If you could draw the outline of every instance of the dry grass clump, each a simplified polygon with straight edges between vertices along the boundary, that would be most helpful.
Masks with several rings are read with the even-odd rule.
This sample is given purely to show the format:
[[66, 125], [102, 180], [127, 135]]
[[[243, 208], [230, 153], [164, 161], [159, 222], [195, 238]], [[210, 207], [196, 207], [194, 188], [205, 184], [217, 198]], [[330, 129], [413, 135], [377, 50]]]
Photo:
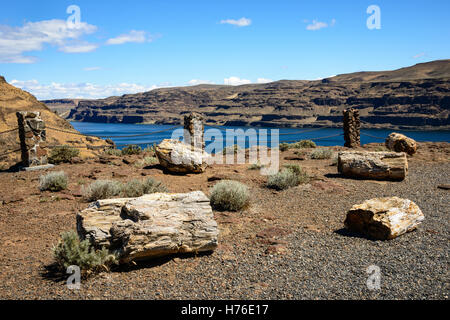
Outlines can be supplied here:
[[65, 145], [61, 146], [57, 146], [52, 149], [48, 158], [48, 161], [53, 164], [57, 164], [70, 162], [73, 158], [78, 156], [80, 152], [77, 148], [72, 147], [68, 145]]
[[249, 188], [244, 184], [237, 181], [227, 180], [223, 180], [213, 186], [211, 190], [210, 203], [213, 208], [219, 210], [237, 211], [244, 208], [249, 205], [250, 197]]
[[289, 165], [285, 165], [286, 168], [279, 172], [270, 176], [269, 177], [267, 183], [267, 187], [278, 190], [284, 190], [298, 185], [309, 181], [309, 177], [301, 168], [301, 167], [295, 164], [291, 164]]
[[134, 179], [123, 185], [122, 190], [122, 194], [127, 197], [137, 197], [141, 196], [145, 194], [149, 194], [159, 192], [168, 192], [168, 190], [161, 182], [156, 180], [152, 178], [149, 178], [142, 181]]
[[98, 180], [85, 187], [82, 188], [82, 193], [85, 200], [90, 201], [94, 201], [102, 199], [106, 199], [120, 194], [122, 190], [122, 185], [120, 182], [111, 180]]
[[279, 150], [282, 151], [286, 151], [290, 149], [294, 149], [311, 148], [315, 148], [316, 146], [315, 142], [314, 142], [311, 140], [303, 140], [293, 143], [280, 143], [279, 146]]
[[51, 172], [45, 175], [41, 175], [39, 181], [39, 189], [42, 191], [46, 191], [46, 190], [50, 191], [55, 192], [66, 189], [67, 188], [68, 180], [67, 175], [63, 172], [65, 171], [60, 171], [58, 172]]
[[141, 154], [142, 150], [142, 148], [140, 146], [136, 145], [128, 145], [128, 146], [122, 149], [121, 152], [122, 155], [134, 155]]
[[313, 159], [331, 159], [331, 158], [333, 154], [332, 150], [325, 148], [322, 148], [315, 150], [310, 153], [310, 158]]
[[100, 250], [97, 250], [93, 248], [88, 240], [80, 241], [76, 231], [69, 231], [61, 234], [61, 239], [57, 245], [53, 249], [53, 255], [58, 267], [60, 268], [62, 272], [65, 272], [68, 267], [72, 265], [78, 266], [84, 275], [91, 273], [102, 271], [102, 270], [109, 271], [111, 266], [118, 263], [116, 254], [109, 252], [105, 247]]

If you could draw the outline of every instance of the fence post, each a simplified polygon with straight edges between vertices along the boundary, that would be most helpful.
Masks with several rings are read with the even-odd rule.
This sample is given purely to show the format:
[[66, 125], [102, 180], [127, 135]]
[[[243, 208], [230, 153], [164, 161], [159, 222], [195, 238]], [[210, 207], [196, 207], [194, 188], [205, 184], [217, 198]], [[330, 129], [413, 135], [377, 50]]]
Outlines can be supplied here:
[[194, 112], [184, 116], [184, 140], [186, 144], [189, 144], [193, 147], [200, 148], [203, 150], [205, 146], [204, 141], [204, 133], [203, 116], [200, 114]]
[[18, 120], [19, 140], [20, 138], [22, 166], [29, 167], [47, 164], [47, 148], [46, 137], [45, 122], [40, 117], [40, 112], [34, 111], [23, 111], [15, 113]]
[[343, 120], [344, 138], [345, 142], [344, 147], [354, 148], [360, 146], [360, 128], [359, 111], [352, 108], [343, 111]]

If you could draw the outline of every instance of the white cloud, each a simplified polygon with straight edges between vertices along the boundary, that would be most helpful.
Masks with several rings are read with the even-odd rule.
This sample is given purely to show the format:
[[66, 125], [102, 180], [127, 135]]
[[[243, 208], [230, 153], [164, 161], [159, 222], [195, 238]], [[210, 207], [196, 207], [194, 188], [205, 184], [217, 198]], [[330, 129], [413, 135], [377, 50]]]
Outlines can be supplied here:
[[418, 54], [417, 54], [412, 57], [415, 59], [417, 59], [425, 56], [427, 55], [423, 52]]
[[244, 17], [243, 17], [238, 20], [231, 19], [221, 20], [220, 23], [223, 24], [228, 24], [235, 25], [239, 27], [242, 27], [251, 25], [251, 19], [248, 19]]
[[262, 78], [258, 78], [257, 81], [257, 83], [269, 83], [274, 81], [272, 79]]
[[63, 46], [59, 48], [59, 52], [60, 51], [67, 53], [80, 53], [91, 52], [97, 49], [98, 45], [97, 44], [82, 42], [83, 43], [72, 44]]
[[89, 83], [58, 83], [54, 82], [50, 84], [41, 84], [36, 80], [21, 81], [17, 80], [12, 80], [10, 83], [15, 86], [27, 91], [36, 96], [40, 100], [64, 98], [77, 98], [94, 99], [103, 98], [111, 96], [119, 96], [125, 94], [130, 94], [149, 91], [163, 86], [151, 85], [152, 86], [129, 83], [122, 83], [111, 85], [100, 85]]
[[236, 77], [232, 76], [232, 77], [224, 79], [224, 84], [227, 85], [237, 85], [250, 84], [251, 82], [250, 80], [246, 79], [241, 79], [238, 77]]
[[191, 85], [208, 84], [214, 84], [214, 82], [207, 80], [193, 79], [187, 82], [189, 83], [187, 84]]
[[[330, 23], [331, 24], [329, 24], [325, 22], [321, 22], [317, 20], [313, 20], [312, 23], [308, 24], [306, 27], [307, 30], [314, 31], [319, 30], [323, 28], [330, 27], [328, 26], [333, 27], [336, 23], [336, 19], [332, 19]], [[303, 20], [306, 21], [308, 20]]]
[[129, 33], [120, 35], [119, 36], [114, 38], [108, 39], [106, 43], [110, 45], [118, 45], [126, 43], [137, 43], [152, 42], [157, 36], [152, 35], [144, 31], [131, 30]]
[[46, 20], [35, 22], [27, 22], [21, 27], [13, 27], [6, 25], [0, 25], [0, 63], [34, 63], [37, 59], [24, 53], [32, 51], [41, 51], [46, 44], [58, 46], [60, 51], [73, 53], [86, 52], [95, 50], [94, 45], [86, 42], [71, 45], [70, 42], [78, 39], [87, 34], [91, 34], [97, 30], [96, 26], [81, 22], [74, 28], [70, 28], [65, 20], [60, 20], [55, 19], [51, 20]]
[[85, 71], [92, 71], [101, 70], [101, 67], [86, 67], [82, 69]]

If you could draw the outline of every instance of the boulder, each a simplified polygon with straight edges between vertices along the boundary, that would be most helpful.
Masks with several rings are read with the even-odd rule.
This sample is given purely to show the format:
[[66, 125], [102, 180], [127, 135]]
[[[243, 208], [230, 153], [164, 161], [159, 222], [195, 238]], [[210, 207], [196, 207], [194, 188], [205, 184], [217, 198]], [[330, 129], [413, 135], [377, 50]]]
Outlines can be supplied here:
[[416, 153], [417, 149], [417, 145], [416, 141], [402, 134], [396, 133], [394, 132], [389, 135], [386, 139], [385, 144], [387, 148], [393, 151], [398, 152], [405, 152], [410, 155], [412, 155]]
[[408, 166], [406, 155], [405, 153], [387, 152], [345, 151], [344, 151], [338, 153], [338, 171], [344, 175], [349, 177], [382, 180], [402, 180], [407, 176]]
[[389, 197], [387, 198], [377, 198], [364, 201], [362, 204], [354, 205], [347, 214], [344, 224], [346, 228], [352, 231], [363, 234], [373, 239], [382, 240], [393, 239], [407, 232], [414, 230], [424, 220], [424, 216], [420, 209], [415, 203], [410, 200], [396, 197]]
[[217, 246], [218, 228], [207, 196], [201, 190], [188, 193], [159, 193], [149, 194], [136, 198], [126, 198], [99, 200], [93, 203], [86, 209], [77, 214], [77, 229], [81, 239], [89, 239], [91, 243], [97, 247], [104, 247], [118, 252], [120, 263], [127, 263], [131, 261], [146, 259], [176, 253], [201, 252], [214, 250]]
[[207, 164], [205, 154], [203, 150], [184, 143], [180, 141], [171, 139], [166, 139], [156, 146], [155, 151], [161, 165], [171, 172], [184, 173], [200, 173], [206, 171]]

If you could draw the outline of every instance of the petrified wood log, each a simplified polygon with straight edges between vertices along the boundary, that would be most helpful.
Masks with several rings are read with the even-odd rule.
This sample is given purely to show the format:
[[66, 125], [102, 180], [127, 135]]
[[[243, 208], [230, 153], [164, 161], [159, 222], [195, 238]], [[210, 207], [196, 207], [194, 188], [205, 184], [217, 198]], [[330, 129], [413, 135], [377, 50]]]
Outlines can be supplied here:
[[349, 177], [373, 179], [378, 180], [403, 180], [406, 176], [408, 168], [407, 158], [405, 153], [387, 152], [376, 152], [354, 151], [344, 151], [338, 153], [338, 171], [344, 175]]
[[77, 229], [81, 239], [89, 239], [96, 247], [104, 247], [118, 252], [121, 264], [135, 260], [139, 260], [176, 253], [212, 251], [217, 247], [218, 228], [207, 196], [201, 190], [188, 193], [171, 194], [167, 193], [155, 193], [136, 198], [109, 199], [96, 201], [77, 215]]

